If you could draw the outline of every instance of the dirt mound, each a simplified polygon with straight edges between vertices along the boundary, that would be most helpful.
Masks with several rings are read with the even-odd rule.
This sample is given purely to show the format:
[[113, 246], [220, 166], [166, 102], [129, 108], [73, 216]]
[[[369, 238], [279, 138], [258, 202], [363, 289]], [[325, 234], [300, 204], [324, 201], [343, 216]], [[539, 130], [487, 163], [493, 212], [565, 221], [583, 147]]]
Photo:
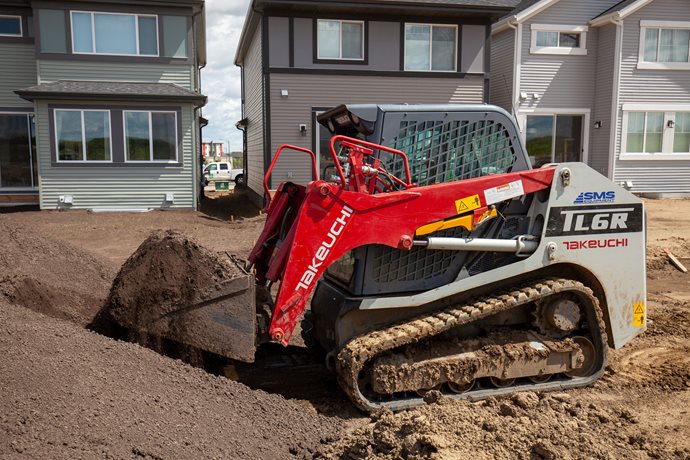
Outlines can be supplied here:
[[135, 344], [117, 342], [66, 322], [50, 318], [0, 301], [0, 349], [3, 355], [0, 365], [0, 458], [14, 458], [20, 454], [26, 458], [193, 458], [280, 459], [295, 458], [291, 452], [310, 452], [319, 445], [339, 435], [338, 421], [315, 414], [313, 410], [279, 396], [252, 390], [243, 385], [161, 356]]
[[690, 456], [690, 450], [671, 450], [661, 442], [636, 435], [638, 418], [625, 409], [618, 409], [610, 404], [589, 403], [578, 401], [570, 394], [543, 395], [527, 392], [503, 400], [491, 399], [477, 403], [457, 401], [441, 398], [435, 404], [399, 414], [383, 411], [373, 417], [370, 424], [351, 433], [341, 440], [321, 450], [314, 458], [389, 459], [467, 458], [480, 459], [558, 459], [587, 458], [669, 458]]
[[[147, 238], [123, 265], [112, 286], [109, 296], [101, 314], [93, 328], [103, 333], [103, 326], [110, 319], [134, 333], [134, 339], [163, 353], [167, 347], [157, 342], [162, 337], [230, 357], [252, 361], [254, 352], [255, 332], [254, 288], [252, 279], [227, 255], [210, 251], [179, 232], [171, 231], [155, 231]], [[188, 358], [195, 359], [192, 352]]]
[[0, 234], [3, 238], [0, 256], [0, 297], [12, 303], [56, 317], [67, 319], [81, 325], [86, 325], [94, 316], [104, 301], [115, 272], [108, 264], [95, 258], [88, 252], [61, 241], [53, 239], [24, 225], [12, 222], [0, 215]]
[[170, 312], [177, 305], [189, 305], [195, 302], [197, 293], [206, 289], [211, 289], [228, 281], [245, 275], [228, 257], [224, 257], [201, 246], [194, 240], [178, 232], [172, 231], [156, 231], [149, 236], [123, 265], [113, 283], [106, 304], [106, 309], [116, 319], [134, 316], [144, 324]]

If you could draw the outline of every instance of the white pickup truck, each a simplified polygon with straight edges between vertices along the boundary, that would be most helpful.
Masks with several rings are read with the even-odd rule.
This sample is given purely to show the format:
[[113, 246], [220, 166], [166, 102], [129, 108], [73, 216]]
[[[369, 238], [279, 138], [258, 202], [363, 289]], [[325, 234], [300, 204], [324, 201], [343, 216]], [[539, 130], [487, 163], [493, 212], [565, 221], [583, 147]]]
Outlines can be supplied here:
[[228, 162], [213, 162], [206, 165], [203, 171], [206, 184], [210, 180], [227, 180], [234, 181], [237, 186], [244, 186], [244, 180], [243, 169], [232, 169], [232, 163]]

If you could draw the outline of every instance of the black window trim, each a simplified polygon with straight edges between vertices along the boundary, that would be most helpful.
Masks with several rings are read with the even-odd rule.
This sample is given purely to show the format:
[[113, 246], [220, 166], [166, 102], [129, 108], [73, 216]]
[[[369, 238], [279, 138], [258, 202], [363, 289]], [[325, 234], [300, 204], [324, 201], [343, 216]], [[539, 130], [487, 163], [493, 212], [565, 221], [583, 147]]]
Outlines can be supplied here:
[[[359, 18], [347, 18], [322, 16], [312, 18], [312, 33], [313, 63], [318, 64], [343, 65], [369, 65], [369, 22], [367, 19]], [[363, 22], [363, 59], [322, 59], [318, 57], [318, 20], [333, 20], [351, 22]]]

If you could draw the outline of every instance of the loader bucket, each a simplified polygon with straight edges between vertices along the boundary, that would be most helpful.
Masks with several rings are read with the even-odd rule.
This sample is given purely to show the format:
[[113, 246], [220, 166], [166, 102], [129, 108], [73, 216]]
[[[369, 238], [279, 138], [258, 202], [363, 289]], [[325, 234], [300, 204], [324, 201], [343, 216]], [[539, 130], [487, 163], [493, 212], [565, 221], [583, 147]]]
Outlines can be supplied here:
[[113, 284], [105, 308], [110, 317], [120, 325], [131, 331], [171, 340], [229, 358], [245, 362], [253, 362], [256, 344], [255, 278], [244, 271], [240, 263], [223, 254], [219, 254], [202, 247], [192, 240], [176, 232], [158, 232], [151, 235], [124, 264]]

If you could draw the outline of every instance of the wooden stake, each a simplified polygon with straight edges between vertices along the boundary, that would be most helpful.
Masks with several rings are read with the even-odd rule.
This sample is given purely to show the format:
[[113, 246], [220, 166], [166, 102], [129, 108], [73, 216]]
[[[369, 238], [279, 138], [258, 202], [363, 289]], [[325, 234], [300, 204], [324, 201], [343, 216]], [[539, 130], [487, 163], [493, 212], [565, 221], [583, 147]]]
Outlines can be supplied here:
[[688, 269], [667, 249], [663, 249], [669, 258], [672, 264], [679, 270], [684, 273], [688, 273]]

